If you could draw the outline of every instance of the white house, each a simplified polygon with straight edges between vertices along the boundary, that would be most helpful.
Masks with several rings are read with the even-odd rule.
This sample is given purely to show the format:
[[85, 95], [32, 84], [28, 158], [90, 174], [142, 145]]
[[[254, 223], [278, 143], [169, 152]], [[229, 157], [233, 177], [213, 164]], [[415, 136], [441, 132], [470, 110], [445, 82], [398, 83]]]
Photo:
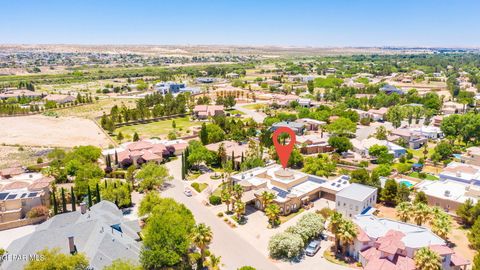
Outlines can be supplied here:
[[375, 205], [377, 197], [377, 188], [375, 188], [361, 184], [353, 183], [336, 194], [336, 211], [340, 213], [346, 217], [351, 218], [359, 214], [363, 214], [370, 211], [373, 205]]

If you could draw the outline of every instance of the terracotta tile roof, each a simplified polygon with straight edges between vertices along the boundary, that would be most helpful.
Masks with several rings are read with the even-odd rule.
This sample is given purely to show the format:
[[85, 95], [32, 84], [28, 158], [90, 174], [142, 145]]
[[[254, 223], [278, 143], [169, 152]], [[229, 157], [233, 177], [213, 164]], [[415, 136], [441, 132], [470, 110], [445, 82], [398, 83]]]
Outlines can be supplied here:
[[150, 153], [151, 152], [158, 155], [163, 155], [163, 153], [167, 151], [167, 149], [165, 145], [161, 144], [154, 144], [152, 148], [150, 149]]
[[401, 256], [397, 256], [396, 263], [396, 265], [397, 269], [402, 270], [415, 270], [415, 261], [412, 259], [408, 257]]
[[152, 153], [148, 151], [145, 151], [143, 155], [142, 154], [142, 158], [146, 161], [149, 161], [162, 159], [162, 157], [156, 154]]
[[357, 232], [358, 230], [357, 239], [361, 242], [366, 242], [370, 241], [370, 239], [366, 233], [357, 225]]
[[50, 183], [48, 182], [40, 182], [36, 181], [38, 182], [32, 183], [32, 184], [28, 186], [28, 190], [32, 191], [37, 190], [41, 190], [49, 187]]
[[119, 162], [126, 161], [124, 160], [130, 159], [130, 151], [126, 150], [125, 151], [117, 152], [118, 160]]
[[18, 175], [23, 173], [25, 171], [20, 167], [11, 167], [13, 168], [8, 168], [0, 170], [0, 175], [5, 176]]
[[448, 247], [444, 245], [432, 245], [428, 247], [433, 251], [437, 253], [441, 256], [447, 255], [449, 254], [453, 254], [454, 252], [453, 250]]
[[361, 252], [360, 253], [362, 257], [366, 259], [366, 261], [375, 260], [373, 259], [378, 259], [380, 258], [382, 253], [377, 249], [375, 247], [371, 247]]
[[390, 230], [389, 230], [386, 235], [377, 239], [376, 243], [379, 244], [378, 250], [391, 254], [396, 254], [398, 250], [405, 250], [405, 246], [401, 239], [406, 235], [403, 233], [398, 231]]
[[456, 266], [461, 266], [470, 264], [470, 261], [460, 256], [455, 253], [451, 256], [451, 265]]
[[386, 259], [373, 259], [362, 269], [367, 270], [398, 270], [398, 269], [395, 264]]
[[152, 143], [146, 141], [140, 140], [142, 141], [139, 141], [128, 144], [127, 148], [131, 151], [141, 150], [151, 148], [153, 146]]
[[28, 182], [16, 181], [5, 185], [3, 188], [3, 190], [12, 190], [25, 188], [29, 186], [29, 184]]

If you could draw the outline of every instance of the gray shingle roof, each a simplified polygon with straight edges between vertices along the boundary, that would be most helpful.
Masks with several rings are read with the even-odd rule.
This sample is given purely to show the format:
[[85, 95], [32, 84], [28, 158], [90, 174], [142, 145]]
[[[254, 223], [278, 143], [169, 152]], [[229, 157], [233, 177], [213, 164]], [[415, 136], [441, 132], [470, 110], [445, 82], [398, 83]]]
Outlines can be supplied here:
[[[141, 247], [138, 234], [140, 228], [137, 221], [128, 221], [123, 219], [122, 213], [113, 203], [106, 201], [102, 201], [94, 206], [83, 215], [78, 211], [58, 215], [39, 225], [33, 233], [13, 241], [6, 251], [12, 254], [34, 254], [39, 251], [46, 248], [59, 248], [62, 253], [69, 254], [68, 239], [69, 236], [73, 236], [75, 244], [79, 253], [85, 253], [90, 262], [90, 266], [94, 269], [102, 269], [116, 259], [127, 259], [134, 262], [138, 262]], [[1, 269], [22, 270], [26, 261], [7, 261], [2, 264]], [[122, 233], [110, 227], [117, 224], [121, 229]]]
[[337, 197], [341, 197], [350, 199], [358, 201], [362, 201], [373, 193], [377, 190], [376, 188], [360, 184], [354, 183], [343, 189], [336, 194]]

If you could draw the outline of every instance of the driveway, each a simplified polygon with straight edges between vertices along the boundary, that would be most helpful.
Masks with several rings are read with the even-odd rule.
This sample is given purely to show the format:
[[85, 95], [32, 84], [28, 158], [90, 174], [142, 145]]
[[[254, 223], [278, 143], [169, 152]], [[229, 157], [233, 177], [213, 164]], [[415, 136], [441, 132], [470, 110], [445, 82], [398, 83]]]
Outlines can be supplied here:
[[248, 104], [236, 104], [233, 108], [239, 111], [240, 111], [250, 117], [255, 121], [258, 123], [263, 123], [263, 121], [266, 117], [266, 115], [264, 113], [255, 111], [256, 110], [246, 108], [242, 106], [253, 104], [259, 104], [257, 103], [250, 103]]
[[235, 270], [243, 266], [248, 265], [252, 266], [259, 270], [274, 270], [279, 268], [263, 255], [259, 252], [249, 243], [233, 231], [235, 230], [231, 228], [206, 207], [202, 205], [197, 196], [187, 197], [183, 194], [183, 190], [188, 184], [181, 180], [181, 160], [179, 159], [166, 163], [166, 165], [174, 179], [170, 188], [162, 192], [162, 197], [170, 197], [181, 203], [185, 204], [193, 213], [197, 222], [202, 222], [210, 226], [214, 235], [212, 243], [210, 247], [213, 252], [216, 256], [222, 256], [221, 260], [224, 265], [221, 269], [230, 269]]

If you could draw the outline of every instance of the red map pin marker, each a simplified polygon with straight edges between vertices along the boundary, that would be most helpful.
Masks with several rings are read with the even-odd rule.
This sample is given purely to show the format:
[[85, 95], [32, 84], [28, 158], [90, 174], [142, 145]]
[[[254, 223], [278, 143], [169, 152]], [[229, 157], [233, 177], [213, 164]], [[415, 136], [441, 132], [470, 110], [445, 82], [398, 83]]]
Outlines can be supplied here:
[[[278, 155], [283, 168], [286, 168], [288, 163], [289, 158], [291, 154], [296, 141], [296, 137], [294, 131], [291, 129], [287, 127], [280, 127], [274, 131], [272, 138], [277, 154]], [[284, 145], [278, 142], [278, 136], [282, 133], [287, 133], [290, 137], [290, 141], [288, 145]]]

